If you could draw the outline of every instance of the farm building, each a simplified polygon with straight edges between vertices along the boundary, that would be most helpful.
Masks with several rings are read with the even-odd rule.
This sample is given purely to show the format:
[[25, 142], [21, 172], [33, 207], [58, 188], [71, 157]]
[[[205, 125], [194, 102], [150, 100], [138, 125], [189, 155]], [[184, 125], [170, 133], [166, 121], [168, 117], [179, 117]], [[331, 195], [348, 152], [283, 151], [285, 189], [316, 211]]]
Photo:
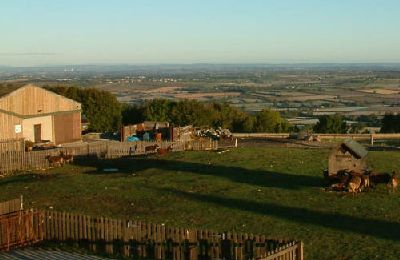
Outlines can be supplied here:
[[328, 170], [329, 176], [335, 176], [339, 172], [344, 171], [351, 172], [349, 171], [362, 172], [367, 169], [366, 160], [367, 150], [361, 145], [355, 141], [350, 139], [347, 139], [339, 145], [333, 149], [329, 157], [329, 163]]
[[81, 104], [42, 88], [31, 85], [27, 85], [22, 87], [11, 89], [8, 92], [4, 90], [0, 96], [0, 139], [22, 138], [37, 143], [45, 141], [49, 141], [58, 144], [81, 140]]

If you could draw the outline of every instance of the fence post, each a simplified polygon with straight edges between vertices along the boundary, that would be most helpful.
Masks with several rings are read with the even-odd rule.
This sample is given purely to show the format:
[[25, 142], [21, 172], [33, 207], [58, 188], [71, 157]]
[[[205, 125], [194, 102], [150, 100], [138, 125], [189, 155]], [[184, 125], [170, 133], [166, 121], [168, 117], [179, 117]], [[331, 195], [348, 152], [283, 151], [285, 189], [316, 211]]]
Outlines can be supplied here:
[[112, 157], [108, 154], [110, 154], [109, 151], [109, 144], [107, 140], [106, 145], [106, 153], [105, 158], [110, 158]]
[[304, 260], [304, 246], [303, 242], [299, 242], [298, 244], [297, 253], [297, 259], [300, 260]]
[[20, 210], [22, 211], [24, 207], [23, 206], [23, 195], [21, 195], [20, 198]]

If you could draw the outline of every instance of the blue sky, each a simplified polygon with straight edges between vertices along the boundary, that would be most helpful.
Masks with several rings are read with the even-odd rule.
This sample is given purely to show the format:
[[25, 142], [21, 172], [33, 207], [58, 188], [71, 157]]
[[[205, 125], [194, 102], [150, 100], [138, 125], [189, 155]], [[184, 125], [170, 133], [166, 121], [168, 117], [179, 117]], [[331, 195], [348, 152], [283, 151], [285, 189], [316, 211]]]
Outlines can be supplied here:
[[25, 66], [49, 64], [98, 64], [123, 63], [136, 64], [169, 63], [285, 63], [308, 62], [400, 62], [400, 1], [396, 0], [198, 0], [71, 0], [67, 1], [55, 0], [0, 0], [0, 65]]

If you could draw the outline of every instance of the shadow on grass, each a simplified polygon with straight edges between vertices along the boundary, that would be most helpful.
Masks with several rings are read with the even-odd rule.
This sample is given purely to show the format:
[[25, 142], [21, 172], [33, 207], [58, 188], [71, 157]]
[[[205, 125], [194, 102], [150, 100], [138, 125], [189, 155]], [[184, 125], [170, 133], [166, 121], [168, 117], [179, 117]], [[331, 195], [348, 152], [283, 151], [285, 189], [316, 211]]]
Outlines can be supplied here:
[[346, 232], [356, 233], [362, 235], [366, 235], [396, 241], [400, 241], [400, 223], [394, 223], [382, 220], [377, 220], [367, 219], [345, 215], [337, 213], [328, 213], [302, 208], [279, 205], [274, 203], [262, 202], [256, 202], [244, 199], [228, 198], [207, 194], [191, 193], [174, 189], [157, 189], [163, 192], [170, 192], [176, 195], [193, 200], [213, 204], [217, 206], [240, 210], [267, 216], [277, 217], [295, 223], [312, 225], [324, 227]]
[[238, 167], [207, 164], [192, 162], [177, 161], [171, 160], [151, 158], [124, 158], [126, 159], [102, 160], [91, 160], [83, 159], [74, 161], [76, 165], [97, 167], [97, 171], [88, 172], [88, 174], [111, 174], [102, 170], [105, 168], [117, 168], [119, 173], [131, 173], [148, 169], [157, 169], [169, 171], [175, 171], [186, 172], [194, 174], [214, 176], [220, 178], [225, 178], [235, 182], [249, 184], [261, 187], [275, 187], [285, 189], [298, 189], [304, 187], [321, 187], [324, 183], [323, 177], [291, 174], [270, 171], [254, 170]]
[[35, 173], [31, 173], [27, 174], [22, 174], [14, 175], [7, 177], [3, 178], [5, 179], [0, 178], [0, 186], [3, 186], [15, 184], [27, 184], [35, 182], [40, 180], [40, 181], [52, 179], [53, 178], [57, 176], [53, 175], [46, 175]]

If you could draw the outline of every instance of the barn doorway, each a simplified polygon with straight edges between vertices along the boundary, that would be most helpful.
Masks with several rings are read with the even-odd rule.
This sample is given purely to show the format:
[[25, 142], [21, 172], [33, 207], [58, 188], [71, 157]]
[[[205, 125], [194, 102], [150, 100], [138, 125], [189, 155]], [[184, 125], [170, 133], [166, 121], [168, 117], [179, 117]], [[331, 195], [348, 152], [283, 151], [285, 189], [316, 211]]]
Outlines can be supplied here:
[[41, 142], [42, 138], [40, 137], [42, 137], [42, 133], [41, 124], [35, 124], [34, 127], [34, 142], [37, 143]]

